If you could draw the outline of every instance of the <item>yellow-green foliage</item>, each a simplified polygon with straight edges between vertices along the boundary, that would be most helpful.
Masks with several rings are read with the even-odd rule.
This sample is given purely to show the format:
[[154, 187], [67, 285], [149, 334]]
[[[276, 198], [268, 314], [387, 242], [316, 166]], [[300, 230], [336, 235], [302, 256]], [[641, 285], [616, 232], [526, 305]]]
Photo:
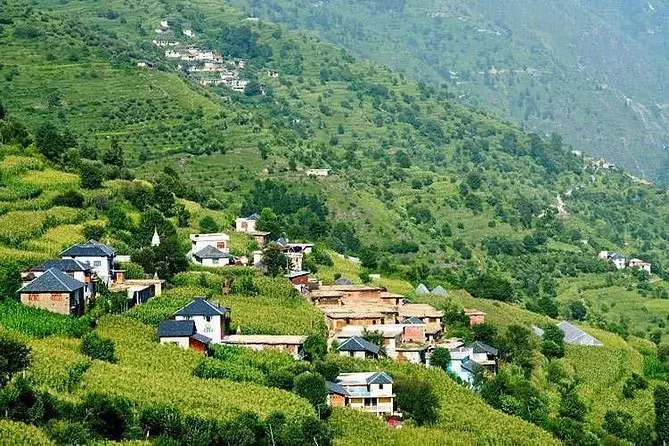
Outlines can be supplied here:
[[101, 319], [98, 329], [101, 336], [111, 339], [115, 342], [118, 363], [114, 365], [96, 361], [84, 376], [80, 392], [99, 392], [127, 397], [138, 403], [161, 403], [176, 406], [185, 412], [224, 420], [237, 410], [247, 410], [255, 412], [264, 417], [275, 411], [280, 411], [289, 416], [301, 417], [315, 415], [312, 406], [305, 400], [289, 392], [247, 383], [239, 383], [223, 380], [204, 380], [192, 376], [192, 370], [202, 358], [202, 354], [191, 350], [182, 350], [172, 345], [160, 345], [155, 338], [155, 328], [146, 326], [125, 316], [112, 316]]
[[72, 208], [62, 207], [55, 207], [45, 211], [14, 211], [0, 216], [0, 240], [10, 244], [14, 244], [33, 237], [42, 233], [44, 224], [48, 218], [53, 225], [62, 224], [75, 223], [80, 217], [80, 211]]
[[48, 259], [48, 255], [44, 253], [27, 251], [8, 247], [0, 246], [0, 258], [5, 262], [10, 262], [15, 261], [27, 266], [34, 264], [38, 264]]
[[4, 177], [20, 175], [30, 170], [39, 171], [44, 170], [44, 163], [37, 158], [25, 156], [9, 155], [4, 157], [0, 163], [0, 171]]
[[19, 446], [47, 446], [56, 445], [47, 436], [43, 431], [33, 426], [7, 420], [0, 420], [0, 444], [4, 445]]
[[[418, 367], [387, 361], [378, 362], [362, 361], [349, 358], [335, 357], [342, 366], [342, 371], [384, 370], [394, 377], [410, 375], [430, 383], [439, 400], [438, 420], [433, 427], [453, 438], [455, 442], [466, 439], [465, 443], [504, 444], [558, 444], [550, 434], [536, 426], [517, 418], [494, 410], [477, 395], [470, 390], [458, 384], [439, 369]], [[439, 444], [439, 434], [431, 432], [428, 438], [436, 440], [434, 444]], [[408, 436], [405, 441], [391, 444], [408, 444], [412, 436]], [[353, 444], [373, 444], [373, 435], [367, 442]]]
[[90, 360], [85, 356], [79, 352], [80, 342], [76, 339], [56, 336], [54, 337], [31, 341], [30, 344], [33, 354], [33, 360], [31, 366], [32, 377], [38, 385], [45, 386], [57, 391], [67, 391], [75, 367], [85, 364], [89, 364]]
[[188, 286], [184, 287], [175, 287], [164, 293], [161, 296], [155, 297], [148, 302], [140, 306], [136, 306], [125, 314], [145, 324], [155, 325], [164, 320], [171, 319], [175, 311], [188, 303], [196, 296], [205, 296], [208, 290], [205, 288], [193, 286]]
[[49, 169], [42, 171], [29, 171], [22, 176], [22, 180], [28, 184], [36, 186], [45, 190], [64, 190], [78, 187], [79, 183], [79, 177], [76, 175], [64, 172]]
[[36, 239], [28, 241], [25, 245], [27, 249], [37, 251], [48, 253], [53, 256], [55, 256], [64, 249], [76, 243], [84, 242], [83, 231], [83, 225], [63, 225], [48, 229], [42, 236]]

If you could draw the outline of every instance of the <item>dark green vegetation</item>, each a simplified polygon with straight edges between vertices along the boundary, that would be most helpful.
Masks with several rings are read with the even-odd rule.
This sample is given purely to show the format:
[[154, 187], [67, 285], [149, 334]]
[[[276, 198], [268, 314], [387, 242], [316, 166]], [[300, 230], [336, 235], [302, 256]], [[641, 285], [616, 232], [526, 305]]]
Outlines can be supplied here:
[[[280, 435], [310, 432], [332, 438], [319, 416], [323, 393], [287, 378], [309, 370], [328, 377], [335, 368], [317, 362], [322, 353], [323, 315], [299, 297], [285, 281], [238, 270], [230, 295], [222, 295], [226, 274], [186, 270], [187, 233], [219, 229], [230, 233], [232, 220], [241, 214], [260, 212], [259, 228], [295, 239], [320, 242], [307, 264], [331, 280], [337, 273], [366, 280], [376, 271], [404, 292], [421, 282], [448, 287], [464, 307], [486, 310], [493, 325], [468, 331], [458, 311], [448, 322], [457, 335], [499, 344], [511, 366], [489, 385], [501, 389], [507, 399], [487, 391], [489, 405], [438, 370], [383, 363], [340, 364], [341, 371], [381, 367], [389, 371], [408, 395], [425, 394], [427, 399], [406, 409], [420, 426], [391, 431], [367, 415], [334, 410], [329, 421], [340, 444], [414, 444], [417, 436], [431, 442], [551, 442], [551, 434], [577, 442], [604, 436], [603, 425], [620, 438], [634, 438], [654, 423], [651, 391], [667, 376], [666, 279], [669, 268], [669, 207], [666, 191], [637, 182], [618, 170], [603, 170], [569, 153], [558, 134], [544, 139], [454, 103], [449, 90], [412, 82], [388, 70], [360, 62], [345, 51], [269, 23], [249, 21], [240, 12], [214, 1], [174, 2], [73, 1], [29, 3], [5, 0], [0, 11], [1, 170], [0, 207], [1, 288], [7, 298], [19, 287], [19, 271], [84, 238], [109, 239], [121, 254], [132, 254], [131, 275], [156, 272], [176, 286], [166, 294], [123, 315], [123, 300], [108, 292], [90, 312], [100, 320], [94, 335], [85, 335], [91, 324], [24, 308], [6, 299], [0, 307], [0, 325], [27, 338], [35, 356], [30, 375], [39, 393], [45, 389], [96, 414], [118, 414], [116, 428], [105, 426], [97, 415], [81, 430], [106, 438], [138, 438], [143, 430], [178, 440], [182, 423], [165, 424], [179, 408], [182, 417], [204, 417], [216, 406], [215, 425], [198, 432], [235, 432], [240, 423], [258, 427], [243, 438], [264, 441], [269, 418], [280, 411], [294, 428]], [[229, 361], [214, 359], [203, 364], [200, 354], [157, 346], [154, 327], [197, 294], [233, 307], [232, 324], [244, 333], [310, 335], [311, 366], [273, 363], [240, 355]], [[159, 19], [169, 19], [175, 28], [192, 27], [197, 33], [195, 43], [250, 62], [243, 76], [256, 82], [246, 95], [196, 85], [150, 44]], [[585, 321], [625, 337], [591, 329], [607, 346], [596, 350], [562, 345], [551, 335], [540, 346], [527, 335], [528, 325], [554, 322], [538, 313]], [[655, 277], [616, 272], [595, 257], [600, 249], [615, 250], [652, 261]], [[232, 233], [232, 253], [246, 256], [257, 247], [250, 237]], [[361, 258], [361, 267], [330, 257], [325, 247]], [[51, 425], [72, 422], [57, 415], [56, 420], [28, 419], [58, 438]], [[306, 168], [331, 168], [328, 178], [307, 178]], [[156, 227], [162, 239], [160, 248], [147, 247]], [[201, 391], [205, 378], [218, 380], [204, 399]], [[138, 69], [135, 62], [147, 59], [156, 63], [156, 70]], [[280, 78], [267, 78], [266, 69], [279, 70]], [[490, 405], [538, 425], [491, 410]], [[113, 389], [115, 400], [95, 397]], [[262, 421], [244, 422], [250, 411]], [[613, 306], [621, 290], [630, 294]], [[260, 82], [268, 94], [257, 95]], [[441, 304], [436, 297], [419, 298]]]
[[232, 0], [232, 4], [241, 6], [253, 16], [266, 18], [293, 28], [314, 30], [324, 38], [415, 79], [447, 84], [451, 93], [458, 101], [491, 111], [531, 129], [547, 133], [559, 131], [573, 148], [594, 156], [605, 157], [637, 175], [669, 183], [669, 156], [666, 151], [667, 90], [669, 85], [666, 19], [669, 9], [665, 0], [650, 4], [644, 1], [583, 1], [529, 0], [510, 2], [428, 0], [424, 1], [350, 0], [330, 0], [319, 2], [308, 0]]

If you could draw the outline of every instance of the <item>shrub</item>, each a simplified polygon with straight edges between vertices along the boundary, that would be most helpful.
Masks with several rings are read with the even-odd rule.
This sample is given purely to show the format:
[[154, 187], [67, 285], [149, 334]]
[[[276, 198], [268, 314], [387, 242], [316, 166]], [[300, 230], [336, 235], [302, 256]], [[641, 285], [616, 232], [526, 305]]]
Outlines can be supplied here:
[[306, 339], [303, 346], [307, 359], [312, 361], [318, 359], [322, 359], [327, 353], [327, 341], [322, 335], [318, 334], [310, 334]]
[[634, 372], [625, 382], [622, 389], [622, 394], [624, 398], [629, 399], [634, 398], [636, 390], [644, 390], [648, 388], [648, 381], [642, 376]]
[[145, 437], [154, 437], [165, 436], [176, 439], [180, 437], [182, 432], [182, 425], [181, 414], [178, 409], [168, 406], [160, 405], [146, 407], [139, 413], [139, 424]]
[[117, 361], [115, 354], [115, 346], [113, 340], [101, 338], [96, 332], [91, 332], [83, 336], [81, 346], [82, 353], [88, 356], [92, 359], [96, 359], [112, 363]]
[[28, 346], [18, 341], [2, 335], [0, 338], [0, 386], [4, 386], [10, 379], [16, 373], [27, 368], [30, 364], [30, 350]]
[[90, 429], [94, 432], [106, 439], [117, 441], [121, 440], [126, 432], [131, 423], [132, 417], [132, 407], [130, 401], [124, 398], [116, 397], [112, 397], [100, 394], [89, 394], [83, 402], [83, 410], [87, 415], [86, 419]]
[[316, 409], [323, 419], [324, 416], [330, 415], [329, 414], [327, 403], [328, 391], [325, 380], [322, 375], [317, 373], [305, 372], [295, 377], [293, 387], [293, 391], [298, 395], [308, 400]]
[[211, 216], [205, 216], [200, 220], [199, 224], [199, 228], [202, 232], [207, 233], [215, 233], [220, 230], [220, 226], [216, 222]]
[[70, 190], [65, 192], [61, 193], [53, 198], [52, 203], [55, 206], [63, 206], [75, 208], [82, 208], [84, 203], [84, 199], [83, 195], [79, 192], [74, 190]]
[[106, 228], [104, 224], [98, 223], [86, 223], [83, 228], [83, 235], [86, 240], [101, 240], [104, 236], [106, 232]]
[[430, 365], [436, 367], [440, 368], [445, 371], [449, 370], [448, 367], [451, 361], [451, 357], [450, 352], [447, 348], [437, 347], [433, 351], [430, 357]]
[[439, 400], [429, 383], [414, 377], [400, 377], [395, 379], [393, 388], [396, 394], [395, 402], [397, 407], [401, 408], [405, 416], [412, 419], [419, 425], [426, 425], [434, 423], [438, 419]]

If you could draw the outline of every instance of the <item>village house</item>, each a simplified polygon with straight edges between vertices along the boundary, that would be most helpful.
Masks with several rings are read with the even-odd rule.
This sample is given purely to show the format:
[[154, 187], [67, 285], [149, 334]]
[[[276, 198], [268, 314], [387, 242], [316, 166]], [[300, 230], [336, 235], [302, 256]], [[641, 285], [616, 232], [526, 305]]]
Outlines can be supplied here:
[[301, 293], [306, 291], [309, 283], [310, 274], [309, 271], [292, 271], [287, 274], [284, 277], [288, 279], [296, 290]]
[[230, 310], [215, 303], [207, 301], [204, 297], [195, 297], [193, 301], [177, 311], [174, 315], [175, 320], [180, 321], [182, 320], [193, 321], [195, 325], [197, 333], [205, 336], [211, 339], [213, 343], [220, 343], [224, 335], [229, 331], [230, 315]]
[[155, 274], [153, 279], [126, 279], [126, 270], [115, 269], [113, 272], [113, 281], [109, 289], [113, 292], [125, 292], [127, 295], [127, 309], [136, 305], [140, 305], [146, 302], [151, 298], [162, 294], [162, 288], [165, 281], [160, 279]]
[[651, 263], [646, 262], [640, 259], [634, 258], [629, 261], [629, 268], [642, 270], [649, 274], [651, 274]]
[[235, 228], [237, 232], [251, 233], [256, 231], [256, 227], [257, 221], [261, 218], [256, 212], [247, 217], [240, 217], [235, 220]]
[[362, 337], [367, 331], [380, 333], [383, 337], [383, 345], [386, 355], [392, 359], [397, 359], [397, 347], [402, 344], [405, 331], [405, 326], [398, 324], [383, 324], [381, 325], [376, 325], [372, 327], [356, 326], [351, 325], [343, 327], [337, 337], [338, 342], [342, 342], [347, 339], [355, 336]]
[[194, 38], [195, 36], [195, 34], [193, 30], [191, 29], [183, 29], [182, 32], [183, 35], [190, 38]]
[[290, 271], [303, 271], [303, 258], [305, 254], [311, 253], [314, 245], [310, 243], [290, 243], [286, 238], [279, 238], [275, 243], [281, 248], [284, 254], [290, 260]]
[[83, 315], [85, 308], [85, 292], [86, 284], [75, 279], [56, 268], [50, 268], [30, 282], [23, 286], [18, 292], [21, 302], [25, 305], [34, 307], [61, 314], [75, 316], [79, 316]]
[[331, 306], [320, 306], [320, 310], [325, 314], [326, 324], [331, 331], [337, 331], [347, 326], [364, 327], [392, 324], [395, 322], [396, 312], [393, 308], [378, 306], [357, 306], [353, 307], [343, 306]]
[[435, 324], [441, 326], [445, 312], [436, 309], [430, 305], [424, 304], [420, 304], [406, 303], [406, 304], [398, 306], [398, 315], [399, 319], [403, 319], [413, 317], [418, 317], [426, 324]]
[[76, 244], [69, 247], [60, 254], [62, 259], [71, 259], [79, 261], [83, 263], [87, 263], [91, 266], [93, 271], [106, 286], [110, 286], [112, 281], [112, 277], [111, 273], [114, 267], [116, 253], [114, 249], [106, 245], [90, 239], [89, 241], [81, 244]]
[[370, 342], [359, 336], [354, 336], [341, 342], [337, 349], [340, 355], [343, 356], [353, 357], [363, 359], [378, 359], [380, 352], [380, 347], [377, 345]]
[[137, 67], [142, 68], [153, 69], [155, 68], [155, 64], [149, 61], [143, 60], [145, 61], [141, 61], [137, 62]]
[[458, 347], [450, 350], [451, 357], [451, 361], [448, 366], [448, 370], [470, 385], [474, 383], [477, 375], [483, 373], [497, 373], [497, 364], [498, 350], [481, 342], [478, 341], [463, 347]]
[[472, 326], [486, 323], [485, 322], [486, 313], [476, 309], [470, 309], [464, 308], [464, 314], [468, 317], [469, 321], [469, 325]]
[[614, 252], [605, 251], [601, 251], [598, 256], [601, 260], [607, 260], [613, 264], [616, 268], [620, 270], [625, 268], [627, 263], [625, 257], [618, 253]]
[[309, 169], [306, 171], [306, 175], [312, 177], [328, 177], [329, 175], [329, 169]]
[[258, 351], [270, 350], [288, 353], [298, 360], [304, 359], [305, 355], [303, 345], [307, 336], [271, 335], [244, 335], [236, 334], [226, 336], [222, 338], [221, 343], [223, 345], [242, 347], [252, 349]]
[[24, 270], [21, 274], [22, 280], [24, 286], [43, 274], [50, 269], [54, 268], [63, 272], [74, 279], [85, 284], [84, 293], [85, 299], [90, 300], [95, 299], [95, 285], [93, 281], [92, 270], [91, 266], [87, 263], [72, 259], [56, 259], [49, 260], [28, 270]]
[[235, 263], [234, 257], [229, 254], [229, 236], [224, 233], [212, 233], [208, 234], [190, 234], [191, 248], [189, 255], [193, 262], [205, 266], [227, 266]]
[[343, 295], [341, 292], [333, 290], [324, 290], [320, 287], [316, 289], [311, 290], [308, 296], [314, 304], [321, 306], [335, 306], [335, 307], [343, 305], [342, 300]]
[[196, 329], [195, 322], [191, 320], [168, 320], [160, 323], [158, 329], [158, 336], [161, 344], [175, 344], [184, 349], [192, 349], [198, 351], [205, 352], [212, 340], [208, 337], [197, 333]]
[[384, 304], [389, 305], [399, 306], [404, 304], [405, 296], [398, 294], [385, 291], [381, 291], [380, 296]]
[[382, 303], [381, 296], [382, 289], [380, 288], [368, 285], [337, 285], [323, 286], [319, 289], [323, 291], [331, 291], [338, 292], [342, 294], [341, 300], [344, 305], [359, 304], [361, 303], [374, 304], [378, 305]]
[[336, 382], [327, 382], [329, 391], [328, 404], [334, 407], [347, 407], [372, 413], [378, 416], [390, 416], [395, 415], [394, 406], [393, 381], [391, 377], [384, 372], [368, 372], [364, 373], [343, 373], [338, 376]]

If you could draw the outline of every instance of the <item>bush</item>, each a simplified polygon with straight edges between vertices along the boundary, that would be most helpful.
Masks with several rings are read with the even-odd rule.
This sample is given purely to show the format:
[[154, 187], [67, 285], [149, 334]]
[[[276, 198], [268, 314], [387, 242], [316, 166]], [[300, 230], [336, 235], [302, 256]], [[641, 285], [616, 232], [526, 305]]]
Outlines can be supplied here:
[[644, 390], [648, 388], [648, 381], [642, 376], [634, 372], [625, 382], [622, 389], [622, 394], [624, 398], [629, 399], [634, 398], [636, 390]]
[[327, 341], [322, 335], [318, 334], [310, 334], [306, 339], [303, 345], [304, 350], [306, 355], [306, 359], [311, 361], [323, 358], [327, 353]]
[[130, 401], [124, 398], [116, 397], [112, 397], [100, 394], [89, 394], [83, 402], [83, 409], [87, 416], [86, 421], [92, 431], [106, 439], [117, 441], [121, 440], [132, 422], [132, 407]]
[[20, 342], [2, 335], [0, 338], [0, 386], [6, 385], [14, 374], [25, 369], [29, 366], [31, 361], [30, 354], [30, 350], [28, 346]]
[[293, 392], [309, 401], [323, 418], [329, 415], [327, 400], [329, 392], [324, 377], [317, 373], [305, 372], [295, 377], [293, 387]]
[[88, 356], [92, 359], [96, 359], [112, 363], [116, 363], [117, 359], [115, 355], [115, 346], [113, 340], [101, 338], [96, 332], [90, 332], [82, 337], [81, 349], [82, 353]]
[[396, 396], [395, 402], [397, 407], [401, 408], [405, 416], [412, 419], [419, 425], [426, 425], [434, 423], [438, 419], [439, 400], [429, 383], [413, 377], [401, 377], [395, 379], [394, 385], [394, 389]]
[[199, 229], [204, 233], [215, 233], [220, 230], [220, 226], [216, 222], [211, 216], [206, 216], [200, 220], [199, 225]]
[[80, 169], [81, 183], [82, 187], [86, 189], [98, 189], [102, 186], [102, 182], [104, 178], [104, 168], [101, 162], [93, 161], [95, 162], [82, 162]]
[[84, 199], [83, 195], [79, 192], [74, 190], [70, 190], [57, 195], [53, 198], [52, 203], [55, 206], [63, 206], [75, 208], [82, 208], [84, 203]]
[[446, 348], [437, 347], [433, 351], [430, 357], [430, 365], [436, 367], [440, 368], [446, 372], [451, 361], [450, 351]]
[[139, 424], [145, 437], [148, 438], [153, 438], [161, 436], [177, 439], [181, 436], [182, 430], [182, 425], [181, 414], [179, 410], [173, 407], [162, 405], [157, 405], [144, 408], [139, 415]]
[[104, 224], [94, 223], [85, 223], [83, 230], [84, 238], [87, 240], [101, 240], [106, 233], [106, 228]]

